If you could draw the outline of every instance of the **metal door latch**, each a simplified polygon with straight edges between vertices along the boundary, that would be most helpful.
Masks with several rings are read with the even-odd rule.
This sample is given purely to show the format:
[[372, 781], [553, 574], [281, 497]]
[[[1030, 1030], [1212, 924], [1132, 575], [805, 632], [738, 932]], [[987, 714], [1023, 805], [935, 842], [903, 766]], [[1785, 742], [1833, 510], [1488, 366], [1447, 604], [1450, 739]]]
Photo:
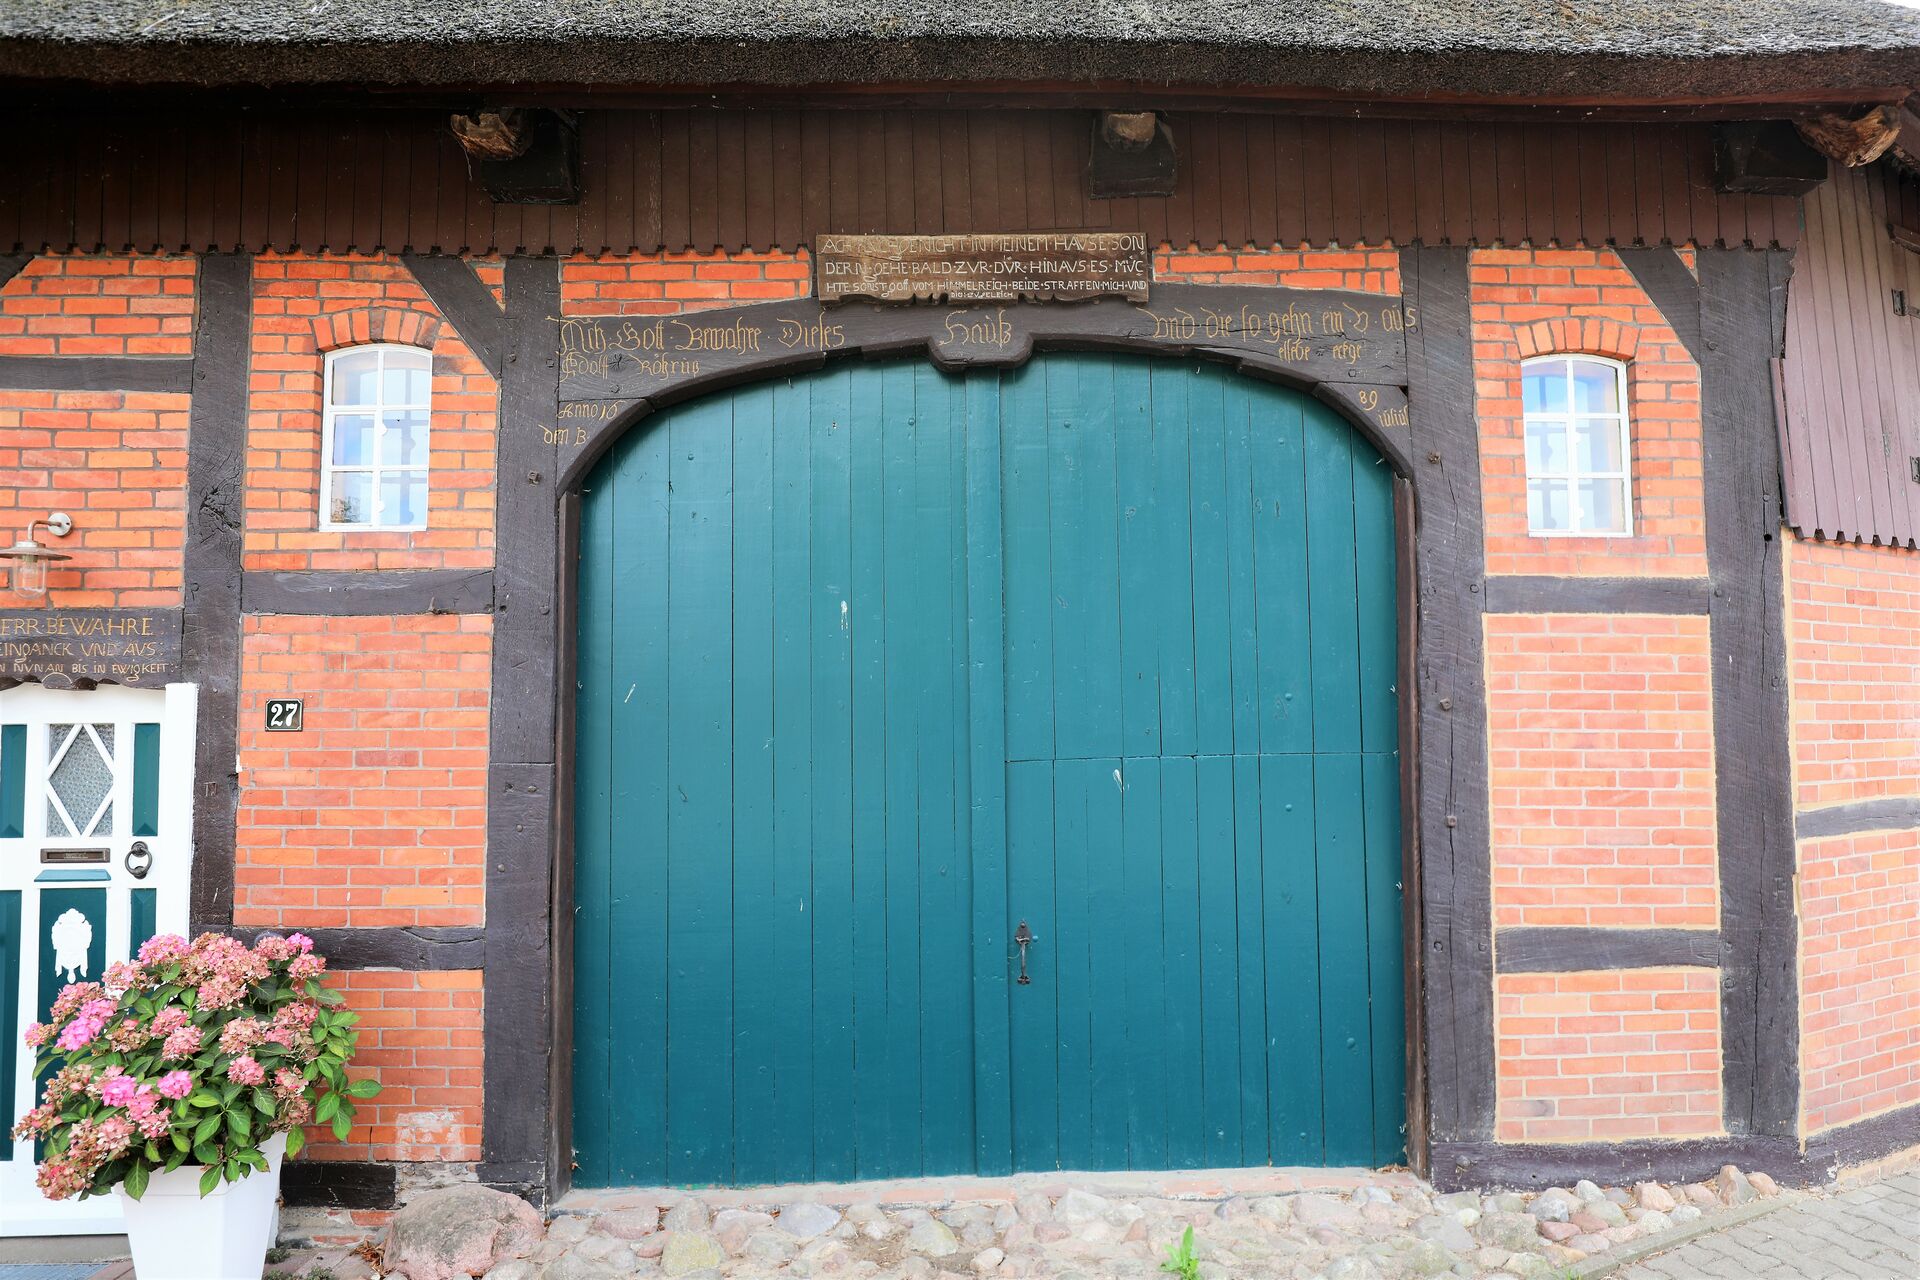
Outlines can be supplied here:
[[1019, 922], [1012, 939], [1019, 949], [1020, 969], [1016, 985], [1030, 985], [1031, 980], [1027, 970], [1028, 947], [1037, 940], [1025, 920]]
[[144, 879], [151, 869], [153, 858], [151, 851], [144, 840], [135, 840], [124, 857], [124, 866], [135, 879]]

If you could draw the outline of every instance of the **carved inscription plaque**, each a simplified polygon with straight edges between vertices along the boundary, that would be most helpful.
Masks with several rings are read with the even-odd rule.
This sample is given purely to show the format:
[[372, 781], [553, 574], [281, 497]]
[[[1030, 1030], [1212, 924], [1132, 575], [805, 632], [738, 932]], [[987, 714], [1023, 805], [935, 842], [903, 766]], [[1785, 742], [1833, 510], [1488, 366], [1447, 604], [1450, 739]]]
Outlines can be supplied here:
[[891, 302], [942, 301], [957, 303], [1006, 302], [1026, 299], [1071, 301], [1099, 297], [1121, 297], [1138, 303], [1147, 301], [1153, 257], [1145, 234], [1135, 232], [1078, 231], [1053, 233], [955, 235], [824, 235], [817, 237], [814, 251], [816, 296], [824, 302], [858, 299]]
[[182, 614], [179, 609], [58, 608], [41, 610], [0, 610], [0, 685], [17, 682], [38, 682], [54, 689], [106, 683], [154, 688], [181, 677]]

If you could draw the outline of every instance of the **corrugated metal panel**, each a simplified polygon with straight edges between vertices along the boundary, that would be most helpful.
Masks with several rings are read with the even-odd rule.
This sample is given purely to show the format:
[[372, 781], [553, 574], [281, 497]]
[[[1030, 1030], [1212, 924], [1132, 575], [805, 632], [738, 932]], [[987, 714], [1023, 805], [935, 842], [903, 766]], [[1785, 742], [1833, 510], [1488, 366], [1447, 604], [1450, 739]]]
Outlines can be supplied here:
[[[1805, 535], [1910, 546], [1920, 539], [1920, 484], [1913, 481], [1913, 459], [1920, 456], [1920, 255], [1893, 242], [1889, 224], [1905, 223], [1915, 204], [1910, 182], [1885, 165], [1865, 171], [1838, 171], [1805, 201], [1806, 226], [1789, 286], [1785, 350], [1780, 380], [1785, 422], [1783, 471], [1788, 521]], [[1905, 305], [1896, 310], [1896, 292]]]
[[586, 112], [582, 127], [583, 202], [565, 207], [494, 205], [472, 180], [438, 110], [246, 110], [150, 119], [120, 111], [18, 120], [4, 147], [10, 189], [0, 200], [0, 244], [18, 250], [267, 250], [632, 253], [795, 248], [826, 231], [1017, 231], [1092, 226], [1139, 227], [1178, 246], [1382, 243], [1792, 243], [1799, 220], [1793, 200], [1714, 193], [1706, 126], [1449, 123], [1192, 112], [1173, 117], [1182, 163], [1174, 196], [1096, 202], [1086, 187], [1091, 111], [607, 110]]

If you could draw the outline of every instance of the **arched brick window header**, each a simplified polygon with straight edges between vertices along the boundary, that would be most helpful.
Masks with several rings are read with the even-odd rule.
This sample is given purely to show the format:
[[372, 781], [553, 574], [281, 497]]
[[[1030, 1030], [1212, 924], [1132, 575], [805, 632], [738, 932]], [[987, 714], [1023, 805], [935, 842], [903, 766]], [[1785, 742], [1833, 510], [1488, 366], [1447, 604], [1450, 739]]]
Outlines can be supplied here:
[[424, 312], [400, 308], [378, 307], [363, 307], [315, 316], [312, 320], [317, 349], [325, 352], [348, 346], [381, 343], [401, 344], [431, 350], [441, 334], [442, 321]]
[[1514, 334], [1522, 359], [1542, 355], [1595, 355], [1631, 363], [1636, 355], [1641, 333], [1639, 326], [1598, 318], [1562, 317], [1535, 321], [1515, 327]]

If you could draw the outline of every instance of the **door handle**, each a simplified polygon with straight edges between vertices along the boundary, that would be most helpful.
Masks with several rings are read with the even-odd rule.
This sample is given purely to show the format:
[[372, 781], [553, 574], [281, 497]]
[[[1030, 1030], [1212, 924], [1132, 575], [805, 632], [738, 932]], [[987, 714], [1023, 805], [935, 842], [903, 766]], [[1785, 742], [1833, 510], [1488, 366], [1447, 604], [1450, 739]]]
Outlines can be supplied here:
[[144, 879], [148, 874], [153, 864], [153, 856], [145, 840], [136, 840], [131, 845], [123, 860], [124, 868], [136, 879]]
[[1017, 978], [1017, 985], [1030, 985], [1031, 980], [1027, 971], [1028, 947], [1039, 939], [1031, 931], [1026, 921], [1022, 919], [1019, 923], [1013, 936], [1013, 940], [1019, 949], [1020, 972]]

